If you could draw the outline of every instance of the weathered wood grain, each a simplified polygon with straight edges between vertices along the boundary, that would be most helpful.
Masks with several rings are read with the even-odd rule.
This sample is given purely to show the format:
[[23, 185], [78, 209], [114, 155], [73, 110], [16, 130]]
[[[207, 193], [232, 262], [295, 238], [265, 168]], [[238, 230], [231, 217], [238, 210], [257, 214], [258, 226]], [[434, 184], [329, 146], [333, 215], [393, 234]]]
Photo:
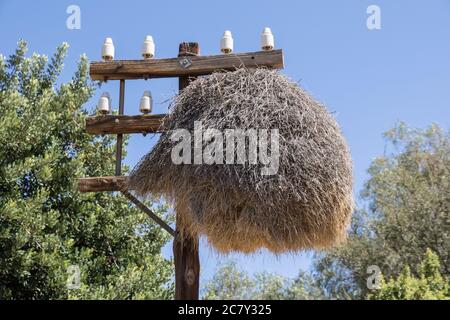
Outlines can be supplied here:
[[[116, 60], [108, 62], [92, 62], [90, 65], [90, 76], [92, 80], [98, 80], [102, 81], [109, 80], [132, 79], [140, 79], [170, 77], [194, 76], [205, 75], [220, 70], [233, 70], [239, 67], [245, 67], [249, 68], [256, 67], [267, 67], [280, 69], [284, 67], [283, 56], [282, 50], [261, 51], [255, 52], [236, 54], [205, 56], [198, 56], [192, 55], [193, 49], [189, 52], [189, 56], [180, 56], [177, 58], [159, 59], [139, 60]], [[182, 67], [182, 59], [188, 58], [191, 64], [186, 67]], [[185, 47], [183, 52], [187, 52]]]
[[165, 114], [159, 114], [157, 115], [135, 115], [131, 116], [127, 115], [112, 115], [89, 117], [86, 120], [86, 133], [97, 135], [106, 134], [120, 134], [143, 133], [157, 133], [161, 131], [160, 127]]
[[79, 191], [84, 193], [89, 192], [119, 191], [127, 185], [127, 176], [105, 176], [103, 177], [96, 177], [80, 178], [77, 180], [78, 184], [77, 186]]
[[[199, 295], [200, 262], [199, 257], [198, 245], [199, 241], [198, 237], [188, 238], [182, 236], [177, 229], [173, 243], [173, 247], [175, 270], [175, 300], [199, 300]], [[184, 56], [190, 54], [199, 54], [199, 43], [191, 42], [179, 44], [179, 56]], [[187, 76], [179, 77], [179, 90], [183, 90], [188, 85], [190, 80]], [[176, 215], [176, 221], [177, 227], [180, 223], [180, 217], [178, 212]]]

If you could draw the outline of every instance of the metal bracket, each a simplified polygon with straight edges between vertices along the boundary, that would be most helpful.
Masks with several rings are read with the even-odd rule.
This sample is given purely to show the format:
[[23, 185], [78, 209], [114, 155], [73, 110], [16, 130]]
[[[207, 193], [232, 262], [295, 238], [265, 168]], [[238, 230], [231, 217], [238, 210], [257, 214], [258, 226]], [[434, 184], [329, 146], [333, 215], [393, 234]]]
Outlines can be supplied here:
[[179, 64], [180, 64], [182, 68], [186, 69], [190, 67], [192, 64], [192, 62], [190, 58], [186, 57], [183, 57], [179, 59]]

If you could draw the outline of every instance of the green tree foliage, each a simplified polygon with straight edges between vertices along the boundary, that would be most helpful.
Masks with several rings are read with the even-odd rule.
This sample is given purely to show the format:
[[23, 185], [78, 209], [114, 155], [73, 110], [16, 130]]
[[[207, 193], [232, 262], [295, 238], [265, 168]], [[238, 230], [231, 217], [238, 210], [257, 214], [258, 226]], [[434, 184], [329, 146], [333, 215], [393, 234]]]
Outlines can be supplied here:
[[205, 285], [204, 292], [204, 299], [213, 300], [228, 300], [237, 299], [242, 300], [249, 299], [250, 297], [253, 285], [253, 281], [245, 271], [239, 269], [236, 262], [230, 261], [219, 268], [212, 279]]
[[382, 278], [380, 288], [373, 293], [369, 295], [369, 299], [378, 300], [439, 300], [450, 299], [450, 282], [441, 275], [441, 268], [438, 256], [428, 249], [422, 262], [417, 270], [417, 277], [413, 276], [408, 265], [405, 267], [396, 279], [391, 279], [387, 282]]
[[[385, 277], [389, 279], [402, 275], [407, 278], [402, 272], [403, 266], [414, 266], [419, 264], [428, 247], [434, 252], [441, 262], [440, 271], [445, 278], [450, 274], [450, 134], [434, 124], [425, 130], [409, 129], [404, 124], [400, 124], [386, 134], [389, 148], [393, 147], [393, 151], [374, 160], [369, 170], [370, 177], [362, 193], [362, 199], [368, 204], [365, 208], [355, 212], [347, 244], [318, 257], [315, 264], [316, 279], [319, 285], [330, 298], [346, 299], [351, 298], [365, 298], [368, 292], [367, 283], [367, 268], [372, 265], [378, 266]], [[410, 276], [420, 278], [419, 272], [414, 270]]]
[[[1, 56], [0, 61], [0, 299], [55, 299], [78, 298], [120, 299], [143, 298], [170, 298], [172, 293], [170, 261], [165, 260], [160, 254], [160, 249], [168, 239], [166, 234], [151, 222], [145, 214], [134, 208], [119, 194], [111, 193], [80, 194], [76, 190], [75, 181], [77, 177], [111, 175], [114, 171], [114, 139], [109, 137], [93, 137], [84, 133], [84, 121], [87, 113], [82, 107], [92, 95], [93, 87], [88, 81], [88, 63], [85, 57], [81, 58], [76, 73], [69, 82], [57, 85], [68, 45], [62, 44], [49, 62], [46, 56], [35, 54], [26, 58], [27, 45], [23, 41], [18, 44], [17, 51], [8, 58]], [[69, 265], [77, 265], [81, 272], [81, 289], [67, 290], [68, 270]], [[167, 207], [156, 203], [153, 208], [161, 215], [167, 214]]]
[[257, 273], [252, 277], [246, 272], [239, 268], [236, 262], [230, 261], [219, 268], [213, 278], [206, 284], [203, 295], [205, 299], [214, 300], [221, 299], [228, 300], [232, 299], [245, 300], [251, 299], [260, 300], [297, 300], [318, 299], [322, 298], [321, 292], [315, 287], [313, 279], [307, 273], [302, 273], [294, 280], [288, 279], [279, 275], [266, 272]]

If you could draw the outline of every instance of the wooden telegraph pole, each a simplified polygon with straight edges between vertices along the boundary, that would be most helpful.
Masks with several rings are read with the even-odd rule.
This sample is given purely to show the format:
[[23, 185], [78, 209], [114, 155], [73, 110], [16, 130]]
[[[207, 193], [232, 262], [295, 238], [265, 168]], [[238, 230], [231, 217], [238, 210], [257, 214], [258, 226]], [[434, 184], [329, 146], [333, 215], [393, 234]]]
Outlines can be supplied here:
[[[175, 300], [199, 300], [199, 283], [200, 267], [198, 247], [198, 237], [192, 238], [181, 238], [178, 229], [176, 229], [173, 245], [173, 249], [175, 268]], [[186, 57], [180, 60], [180, 64], [186, 68], [190, 66], [191, 62], [189, 58], [191, 56], [199, 56], [199, 47], [198, 43], [190, 42], [184, 42], [179, 45], [179, 52], [178, 57]], [[179, 91], [183, 90], [195, 77], [181, 76], [179, 79]], [[176, 224], [179, 225], [179, 217], [177, 214], [176, 219]]]
[[[175, 267], [175, 298], [179, 300], [197, 300], [199, 296], [199, 281], [200, 267], [198, 249], [199, 237], [183, 239], [180, 234], [179, 230], [175, 230], [132, 194], [128, 182], [128, 177], [121, 175], [123, 134], [162, 133], [163, 129], [161, 125], [165, 115], [146, 114], [142, 115], [124, 115], [125, 97], [125, 80], [177, 77], [179, 81], [179, 90], [183, 90], [191, 80], [198, 76], [211, 74], [216, 71], [232, 71], [239, 67], [254, 68], [258, 67], [283, 68], [283, 57], [282, 50], [274, 50], [244, 53], [206, 56], [200, 56], [198, 43], [185, 42], [180, 44], [177, 58], [134, 60], [117, 60], [94, 62], [90, 63], [90, 78], [95, 81], [120, 80], [119, 114], [88, 117], [86, 121], [86, 132], [94, 135], [113, 134], [117, 135], [116, 165], [115, 176], [89, 177], [78, 179], [78, 191], [83, 192], [104, 192], [117, 191], [122, 193], [128, 200], [145, 213], [156, 223], [174, 237], [173, 248]], [[177, 216], [176, 221], [178, 226], [181, 217]]]

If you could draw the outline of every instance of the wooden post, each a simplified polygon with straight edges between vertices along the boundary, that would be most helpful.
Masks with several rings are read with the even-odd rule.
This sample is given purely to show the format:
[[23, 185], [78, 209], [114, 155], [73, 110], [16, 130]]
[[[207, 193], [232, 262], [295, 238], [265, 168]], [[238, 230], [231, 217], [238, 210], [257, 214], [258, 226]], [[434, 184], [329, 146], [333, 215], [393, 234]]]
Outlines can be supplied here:
[[[116, 162], [115, 175], [120, 177], [121, 173], [122, 157], [123, 135], [122, 133], [121, 133], [117, 135], [116, 152]], [[125, 80], [121, 79], [123, 80], [120, 80], [120, 86], [119, 107], [119, 115], [123, 115], [124, 113], [124, 108]]]
[[[198, 248], [198, 238], [192, 239], [181, 239], [177, 229], [174, 239], [173, 248], [175, 267], [175, 300], [199, 300], [199, 284], [200, 266]], [[199, 54], [199, 47], [198, 43], [181, 43], [179, 47], [179, 57], [186, 57], [186, 60], [182, 61], [180, 59], [180, 64], [186, 66], [184, 67], [189, 68], [189, 56], [194, 56]], [[191, 78], [187, 77], [179, 77], [179, 90], [183, 89], [188, 85]], [[179, 218], [177, 215], [176, 220], [178, 226]]]

